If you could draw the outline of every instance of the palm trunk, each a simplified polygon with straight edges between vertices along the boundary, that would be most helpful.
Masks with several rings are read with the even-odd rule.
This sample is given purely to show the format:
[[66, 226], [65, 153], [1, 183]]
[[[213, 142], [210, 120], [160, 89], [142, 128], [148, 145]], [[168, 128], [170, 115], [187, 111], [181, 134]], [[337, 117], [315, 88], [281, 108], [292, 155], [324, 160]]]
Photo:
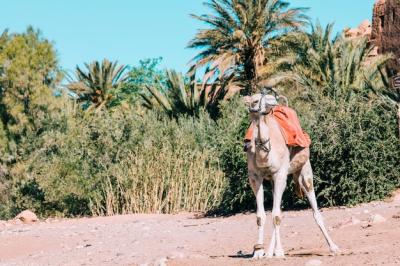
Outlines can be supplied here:
[[256, 64], [255, 63], [254, 52], [251, 48], [245, 52], [244, 59], [244, 78], [246, 83], [246, 90], [243, 95], [251, 95], [257, 92], [258, 91], [257, 84]]

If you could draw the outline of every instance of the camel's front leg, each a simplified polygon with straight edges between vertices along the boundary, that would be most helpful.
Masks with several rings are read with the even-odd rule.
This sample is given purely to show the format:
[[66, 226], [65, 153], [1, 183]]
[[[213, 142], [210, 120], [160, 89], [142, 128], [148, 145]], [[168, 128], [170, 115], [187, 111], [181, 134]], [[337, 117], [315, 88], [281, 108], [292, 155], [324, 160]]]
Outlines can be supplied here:
[[259, 259], [263, 257], [264, 257], [265, 253], [264, 252], [264, 226], [266, 218], [264, 206], [264, 193], [263, 189], [262, 178], [260, 181], [258, 177], [249, 177], [250, 183], [254, 193], [256, 197], [257, 209], [257, 217], [258, 235], [258, 239], [257, 243], [254, 247], [253, 258], [255, 259]]
[[272, 213], [273, 227], [273, 231], [269, 248], [266, 256], [270, 258], [274, 255], [277, 257], [284, 257], [284, 251], [282, 247], [280, 235], [280, 225], [282, 220], [281, 207], [282, 196], [286, 186], [287, 172], [282, 171], [275, 175], [273, 185], [273, 206]]

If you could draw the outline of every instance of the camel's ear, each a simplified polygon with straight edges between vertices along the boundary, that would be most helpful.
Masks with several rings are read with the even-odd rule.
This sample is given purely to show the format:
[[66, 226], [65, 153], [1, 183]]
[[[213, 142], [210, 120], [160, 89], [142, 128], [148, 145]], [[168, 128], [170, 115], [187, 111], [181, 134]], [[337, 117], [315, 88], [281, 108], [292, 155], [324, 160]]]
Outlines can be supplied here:
[[243, 102], [244, 102], [246, 106], [250, 106], [251, 102], [251, 97], [249, 96], [244, 96], [243, 98]]

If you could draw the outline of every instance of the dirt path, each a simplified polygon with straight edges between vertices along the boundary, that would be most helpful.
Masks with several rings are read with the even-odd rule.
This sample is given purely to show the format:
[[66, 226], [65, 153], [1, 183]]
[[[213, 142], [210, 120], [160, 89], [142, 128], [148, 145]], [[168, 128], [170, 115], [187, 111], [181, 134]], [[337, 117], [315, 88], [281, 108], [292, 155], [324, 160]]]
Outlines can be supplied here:
[[[355, 208], [327, 209], [322, 212], [332, 237], [342, 249], [342, 254], [338, 256], [330, 256], [328, 249], [315, 223], [310, 210], [285, 212], [281, 230], [286, 254], [286, 259], [266, 259], [259, 261], [251, 261], [249, 257], [257, 235], [255, 214], [242, 214], [226, 218], [195, 218], [195, 214], [163, 215], [134, 215], [49, 221], [28, 225], [14, 225], [0, 221], [0, 265], [138, 265], [142, 264], [155, 265], [304, 265], [311, 260], [318, 260], [324, 265], [400, 265], [400, 200], [389, 203], [382, 202], [363, 205]], [[267, 242], [272, 224], [267, 222]], [[375, 223], [369, 222], [375, 214]]]

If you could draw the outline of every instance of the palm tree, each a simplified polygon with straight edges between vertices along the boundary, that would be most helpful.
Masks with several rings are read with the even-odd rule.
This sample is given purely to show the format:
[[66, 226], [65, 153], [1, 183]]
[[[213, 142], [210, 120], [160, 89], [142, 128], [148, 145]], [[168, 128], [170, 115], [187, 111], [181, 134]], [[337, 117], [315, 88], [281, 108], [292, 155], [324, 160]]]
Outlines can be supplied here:
[[200, 97], [199, 92], [194, 83], [185, 79], [183, 75], [173, 70], [167, 70], [165, 84], [158, 81], [157, 86], [153, 86], [145, 85], [145, 87], [150, 94], [151, 95], [142, 93], [141, 95], [144, 101], [143, 105], [149, 109], [153, 109], [159, 107], [170, 116], [177, 116], [180, 114], [196, 115], [200, 109]]
[[307, 18], [304, 14], [305, 8], [288, 8], [290, 3], [280, 0], [209, 0], [205, 5], [210, 8], [212, 13], [200, 16], [192, 15], [192, 17], [206, 23], [209, 27], [198, 32], [188, 45], [189, 48], [202, 49], [192, 60], [191, 72], [206, 67], [206, 74], [203, 82], [206, 83], [211, 80], [218, 80], [222, 83], [226, 80], [240, 84], [244, 89], [242, 94], [248, 94], [256, 91], [261, 78], [261, 70], [268, 60], [266, 56], [270, 43], [287, 31], [293, 29], [298, 29], [306, 24]]
[[75, 81], [70, 78], [70, 82], [67, 86], [67, 88], [78, 95], [79, 100], [91, 105], [96, 109], [100, 109], [110, 103], [113, 98], [113, 94], [124, 85], [127, 78], [126, 70], [128, 66], [120, 65], [119, 66], [117, 61], [113, 62], [105, 59], [100, 63], [99, 61], [95, 61], [89, 64], [85, 63], [86, 70], [81, 69], [78, 65], [76, 68], [76, 76]]
[[182, 114], [193, 116], [199, 115], [200, 110], [206, 110], [210, 113], [212, 117], [216, 117], [219, 111], [218, 107], [220, 102], [227, 99], [226, 91], [221, 89], [223, 85], [217, 83], [204, 87], [200, 84], [196, 83], [193, 75], [187, 78], [173, 70], [166, 70], [166, 78], [163, 83], [159, 81], [154, 86], [144, 85], [148, 92], [148, 94], [142, 93], [143, 104], [146, 108], [151, 109], [159, 108], [172, 117], [176, 117]]
[[364, 36], [356, 39], [348, 39], [339, 35], [332, 39], [332, 24], [328, 24], [325, 30], [318, 22], [317, 25], [311, 27], [311, 33], [299, 32], [290, 34], [281, 40], [282, 45], [281, 49], [289, 51], [293, 59], [289, 71], [276, 73], [273, 79], [280, 81], [294, 80], [297, 84], [305, 89], [323, 93], [334, 98], [340, 94], [346, 95], [355, 92], [360, 92], [364, 93], [370, 90], [378, 89], [383, 86], [383, 81], [380, 74], [380, 69], [392, 57], [389, 55], [383, 55], [372, 57], [369, 56], [374, 48]]

